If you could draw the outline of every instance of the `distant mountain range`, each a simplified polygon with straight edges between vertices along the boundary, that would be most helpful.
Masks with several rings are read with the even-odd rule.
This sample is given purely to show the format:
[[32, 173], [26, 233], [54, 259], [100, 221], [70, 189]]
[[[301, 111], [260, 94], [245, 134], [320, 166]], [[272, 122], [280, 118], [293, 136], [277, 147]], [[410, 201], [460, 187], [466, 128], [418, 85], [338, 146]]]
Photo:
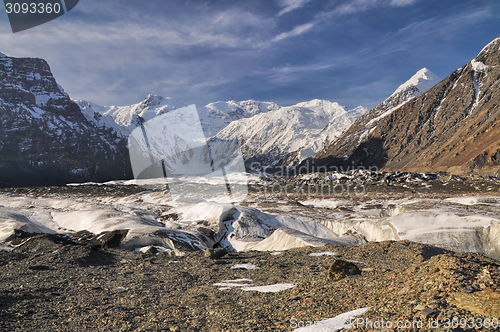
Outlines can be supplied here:
[[[364, 167], [374, 166], [387, 170], [471, 172], [476, 171], [491, 174], [500, 170], [500, 142], [498, 138], [500, 59], [500, 40], [496, 39], [484, 48], [477, 57], [442, 81], [426, 68], [421, 69], [384, 101], [368, 112], [362, 106], [349, 111], [337, 103], [318, 99], [283, 107], [271, 102], [259, 102], [254, 100], [217, 102], [197, 108], [205, 138], [224, 142], [239, 141], [248, 171], [274, 170], [278, 167], [301, 167], [310, 163], [328, 168], [337, 166]], [[56, 82], [47, 63], [41, 59], [8, 57], [0, 53], [0, 119], [2, 126], [0, 135], [0, 185], [36, 185], [132, 178], [127, 143], [128, 135], [143, 122], [186, 105], [161, 96], [149, 95], [140, 103], [128, 106], [100, 106], [86, 101], [72, 100]]]
[[[358, 119], [339, 139], [326, 146], [314, 159], [317, 165], [332, 167], [343, 164], [358, 167], [376, 166], [385, 170], [401, 170], [418, 172], [439, 171], [446, 171], [458, 174], [468, 174], [475, 172], [482, 174], [499, 174], [500, 164], [500, 41], [499, 37], [485, 47], [478, 56], [424, 93], [410, 98], [405, 103], [393, 102], [391, 98], [399, 99], [398, 94], [391, 96], [388, 100]], [[419, 76], [433, 77], [429, 72], [422, 71]]]
[[[352, 110], [348, 111], [337, 103], [324, 100], [314, 100], [297, 104], [292, 106], [283, 107], [271, 102], [262, 102], [251, 100], [238, 102], [232, 101], [211, 103], [198, 109], [201, 124], [207, 139], [211, 138], [224, 141], [232, 141], [237, 140], [242, 149], [243, 155], [246, 160], [247, 169], [251, 171], [261, 170], [275, 166], [291, 166], [306, 158], [314, 155], [323, 148], [324, 143], [333, 140], [351, 125], [355, 119], [368, 110], [360, 106]], [[124, 137], [128, 136], [132, 130], [138, 127], [141, 121], [148, 121], [159, 115], [187, 105], [175, 102], [171, 99], [153, 95], [149, 95], [140, 103], [128, 106], [111, 106], [107, 107], [80, 100], [75, 100], [88, 120], [97, 125], [111, 128]]]
[[355, 119], [368, 110], [360, 106], [353, 110], [347, 111], [337, 103], [324, 100], [316, 100], [300, 103], [292, 106], [282, 107], [265, 113], [261, 113], [254, 116], [233, 121], [215, 136], [220, 139], [231, 140], [237, 139], [242, 148], [243, 156], [246, 160], [247, 167], [254, 171], [260, 170], [274, 166], [291, 166], [308, 157], [312, 156], [321, 150], [325, 141], [333, 140], [351, 125]]
[[[139, 116], [143, 121], [148, 121], [161, 114], [183, 107], [187, 105], [175, 101], [171, 99], [155, 95], [148, 95], [144, 100], [137, 104], [126, 106], [102, 106], [82, 100], [74, 100], [80, 107], [84, 115], [91, 121], [99, 125], [103, 125], [114, 129], [123, 136], [128, 136], [134, 128], [140, 125], [138, 120]], [[228, 125], [233, 121], [254, 116], [254, 115], [280, 108], [277, 104], [269, 102], [260, 102], [249, 100], [238, 102], [232, 101], [211, 103], [203, 107], [198, 109], [200, 120], [206, 136], [208, 138], [213, 136]]]

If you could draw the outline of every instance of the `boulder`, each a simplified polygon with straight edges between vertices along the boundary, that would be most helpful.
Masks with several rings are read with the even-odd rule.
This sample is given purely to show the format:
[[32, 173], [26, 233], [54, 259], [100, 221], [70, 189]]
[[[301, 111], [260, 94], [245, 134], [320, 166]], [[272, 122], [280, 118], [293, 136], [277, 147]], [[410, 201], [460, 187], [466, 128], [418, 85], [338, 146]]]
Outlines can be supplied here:
[[327, 280], [333, 281], [337, 281], [344, 278], [348, 276], [354, 275], [361, 274], [361, 271], [354, 263], [343, 260], [335, 260], [331, 265], [329, 269], [328, 274]]

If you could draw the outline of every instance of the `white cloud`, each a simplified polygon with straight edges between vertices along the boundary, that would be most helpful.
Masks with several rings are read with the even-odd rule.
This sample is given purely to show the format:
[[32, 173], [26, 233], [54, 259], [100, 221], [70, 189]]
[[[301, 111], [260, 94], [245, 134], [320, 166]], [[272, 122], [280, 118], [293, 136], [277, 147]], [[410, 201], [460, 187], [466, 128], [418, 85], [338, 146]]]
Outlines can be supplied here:
[[349, 65], [351, 59], [347, 57], [340, 57], [327, 61], [323, 61], [315, 62], [311, 64], [294, 66], [288, 65], [277, 67], [272, 68], [267, 71], [254, 73], [257, 75], [262, 75], [267, 76], [268, 80], [272, 83], [276, 85], [281, 85], [301, 79], [305, 75], [310, 75], [311, 73], [325, 71], [337, 67], [343, 67]]
[[[308, 31], [315, 26], [327, 20], [333, 16], [342, 16], [370, 10], [379, 7], [384, 7], [388, 6], [395, 7], [400, 7], [414, 4], [417, 0], [350, 0], [330, 11], [323, 12], [319, 13], [313, 21], [305, 24], [300, 25], [289, 31], [281, 33], [273, 38], [274, 42], [297, 36], [302, 34]], [[282, 3], [288, 5], [278, 14], [281, 15], [285, 12], [298, 8], [311, 0], [283, 0]]]
[[284, 8], [279, 12], [278, 16], [280, 16], [284, 14], [294, 10], [302, 7], [306, 4], [312, 0], [281, 0], [280, 2], [280, 6]]
[[323, 18], [327, 18], [333, 16], [340, 16], [362, 12], [381, 7], [400, 7], [409, 6], [414, 4], [419, 0], [350, 0], [338, 6], [331, 11], [322, 13], [321, 16]]
[[[479, 23], [491, 18], [492, 16], [491, 12], [487, 9], [482, 8], [474, 11], [461, 12], [444, 18], [435, 17], [425, 20], [412, 23], [394, 33], [387, 36], [384, 41], [390, 44], [397, 45], [396, 48], [405, 47], [402, 43], [413, 43], [421, 38], [427, 38], [430, 36], [435, 36], [439, 33], [446, 35], [453, 36], [457, 35], [462, 30], [466, 30]], [[394, 40], [398, 40], [398, 43], [394, 43]]]
[[338, 15], [340, 16], [368, 10], [382, 4], [381, 1], [377, 0], [354, 0], [356, 1], [351, 1], [338, 7], [332, 12], [334, 15]]
[[315, 24], [316, 23], [307, 23], [298, 26], [291, 30], [280, 34], [273, 38], [273, 41], [280, 41], [285, 39], [288, 38], [300, 35], [306, 32], [312, 28]]
[[[81, 6], [80, 16], [67, 16], [23, 33], [13, 34], [8, 28], [0, 29], [0, 50], [13, 57], [38, 57], [47, 60], [57, 81], [73, 97], [107, 105], [116, 104], [131, 104], [139, 101], [151, 92], [191, 102], [205, 98], [214, 86], [227, 83], [229, 79], [237, 81], [246, 72], [245, 65], [249, 66], [256, 57], [256, 45], [274, 37], [274, 17], [255, 14], [242, 8], [215, 8], [210, 11], [200, 11], [190, 15], [169, 19], [154, 16], [129, 19], [128, 11], [135, 8], [121, 8], [118, 17], [110, 10], [98, 13], [105, 16], [88, 21], [88, 17], [100, 6], [100, 2], [94, 1], [75, 8], [75, 14]], [[241, 57], [251, 58], [244, 65], [237, 64]]]

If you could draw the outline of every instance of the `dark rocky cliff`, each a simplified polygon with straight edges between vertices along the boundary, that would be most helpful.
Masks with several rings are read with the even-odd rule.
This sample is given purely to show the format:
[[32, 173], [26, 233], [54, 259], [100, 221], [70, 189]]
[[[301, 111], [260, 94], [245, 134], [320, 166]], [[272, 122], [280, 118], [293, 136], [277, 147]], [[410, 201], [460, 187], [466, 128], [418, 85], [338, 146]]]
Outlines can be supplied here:
[[89, 121], [84, 117], [79, 108], [56, 82], [47, 63], [41, 59], [8, 57], [0, 54], [0, 186], [46, 185], [63, 184], [70, 182], [102, 181], [132, 177], [125, 140], [109, 128], [99, 127]]

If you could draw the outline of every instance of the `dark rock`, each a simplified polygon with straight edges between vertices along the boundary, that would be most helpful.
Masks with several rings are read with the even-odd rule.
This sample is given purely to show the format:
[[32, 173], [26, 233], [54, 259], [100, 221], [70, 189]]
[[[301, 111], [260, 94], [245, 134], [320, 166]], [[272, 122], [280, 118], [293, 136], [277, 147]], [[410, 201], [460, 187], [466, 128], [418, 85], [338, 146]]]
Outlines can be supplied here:
[[92, 241], [94, 245], [106, 248], [115, 248], [119, 246], [120, 246], [121, 242], [126, 236], [128, 234], [128, 230], [116, 230], [112, 231], [108, 231], [101, 233], [97, 236]]
[[151, 246], [145, 253], [145, 254], [150, 255], [155, 255], [159, 253], [159, 251], [157, 247], [153, 246]]
[[437, 310], [430, 308], [425, 308], [420, 311], [423, 315], [427, 317], [438, 312]]
[[361, 270], [353, 263], [347, 261], [341, 260], [335, 260], [331, 265], [329, 269], [328, 274], [327, 280], [336, 281], [344, 278], [348, 276], [354, 275], [361, 274]]
[[93, 247], [91, 248], [87, 248], [81, 249], [82, 253], [81, 257], [76, 259], [75, 261], [78, 265], [83, 266], [100, 266], [111, 265], [116, 263], [116, 259], [113, 254], [102, 250], [98, 248]]
[[204, 257], [205, 257], [213, 259], [217, 259], [221, 258], [227, 254], [228, 252], [226, 249], [222, 248], [210, 248], [205, 250]]
[[19, 231], [15, 231], [15, 234], [10, 236], [6, 241], [18, 246], [13, 251], [22, 253], [35, 252], [40, 252], [52, 250], [56, 250], [62, 246], [67, 245], [72, 243], [72, 239], [65, 235], [59, 234], [46, 234], [30, 233]]
[[90, 245], [97, 248], [115, 248], [119, 247], [122, 241], [126, 236], [128, 234], [128, 230], [122, 230], [106, 231], [99, 234], [95, 234], [85, 230], [84, 231], [80, 231], [72, 235], [74, 241], [80, 244], [85, 244]]
[[45, 271], [50, 270], [50, 267], [45, 265], [32, 265], [34, 266], [29, 266], [28, 269], [36, 271]]
[[171, 220], [175, 221], [179, 220], [179, 218], [178, 214], [174, 212], [175, 213], [168, 213], [162, 214], [162, 218], [165, 220]]

